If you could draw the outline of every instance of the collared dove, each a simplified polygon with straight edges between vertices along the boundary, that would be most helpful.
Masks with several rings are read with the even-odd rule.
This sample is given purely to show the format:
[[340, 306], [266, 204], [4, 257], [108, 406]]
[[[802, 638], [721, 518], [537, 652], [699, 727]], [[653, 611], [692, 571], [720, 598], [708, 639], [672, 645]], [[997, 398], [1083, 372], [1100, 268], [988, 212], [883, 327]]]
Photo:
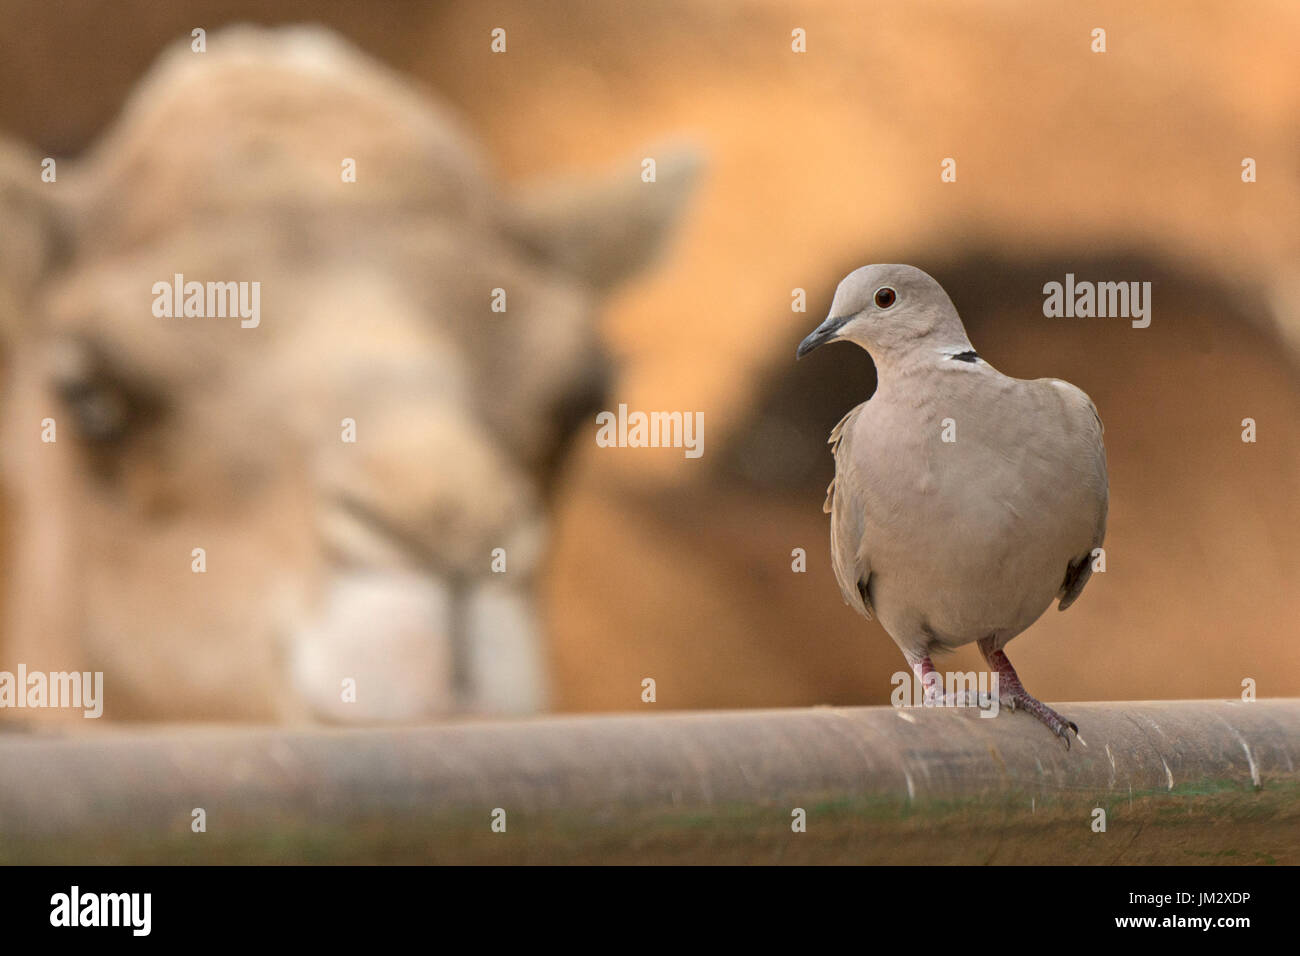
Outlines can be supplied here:
[[878, 371], [878, 389], [872, 398], [851, 410], [833, 430], [830, 439], [836, 467], [823, 510], [830, 514], [833, 569], [846, 602], [870, 620], [874, 612], [929, 693], [934, 684], [931, 654], [975, 642], [999, 680], [1001, 704], [1029, 711], [1068, 743], [1077, 726], [1027, 693], [1002, 648], [1039, 618], [1055, 598], [1063, 611], [1076, 600], [1092, 574], [1093, 550], [1102, 544], [1108, 505], [1108, 483], [1100, 417], [1085, 392], [1057, 379], [1020, 380], [1003, 375], [975, 353], [950, 297], [930, 275], [905, 264], [868, 265], [849, 274], [838, 286], [828, 318], [798, 346], [797, 358], [830, 341], [847, 340], [869, 351]]

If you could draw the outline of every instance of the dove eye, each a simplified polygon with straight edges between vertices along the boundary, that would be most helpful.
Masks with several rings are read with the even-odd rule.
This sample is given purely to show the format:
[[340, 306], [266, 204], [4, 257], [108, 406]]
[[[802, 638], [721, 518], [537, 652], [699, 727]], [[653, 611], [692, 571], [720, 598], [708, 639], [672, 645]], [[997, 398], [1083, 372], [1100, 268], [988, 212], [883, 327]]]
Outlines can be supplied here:
[[887, 309], [895, 303], [896, 299], [896, 291], [889, 287], [882, 287], [875, 292], [874, 299], [876, 306], [882, 309]]

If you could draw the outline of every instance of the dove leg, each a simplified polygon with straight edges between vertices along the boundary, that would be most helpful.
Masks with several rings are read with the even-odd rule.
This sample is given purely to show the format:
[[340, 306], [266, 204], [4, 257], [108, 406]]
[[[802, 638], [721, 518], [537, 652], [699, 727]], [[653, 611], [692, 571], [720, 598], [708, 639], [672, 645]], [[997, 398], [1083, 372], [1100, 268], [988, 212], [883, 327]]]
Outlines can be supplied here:
[[943, 704], [941, 690], [942, 682], [939, 674], [928, 655], [921, 655], [905, 654], [908, 663], [924, 690], [924, 706], [934, 706]]
[[1065, 741], [1068, 750], [1070, 744], [1069, 730], [1078, 735], [1078, 727], [1051, 708], [1039, 701], [1026, 691], [1006, 654], [995, 647], [993, 637], [979, 639], [978, 646], [989, 667], [999, 675], [999, 701], [1013, 709], [1023, 709], [1035, 717]]
[[967, 707], [980, 706], [978, 698], [965, 692], [944, 691], [941, 673], [935, 668], [929, 656], [916, 656], [905, 654], [906, 659], [924, 690], [923, 706], [932, 707]]

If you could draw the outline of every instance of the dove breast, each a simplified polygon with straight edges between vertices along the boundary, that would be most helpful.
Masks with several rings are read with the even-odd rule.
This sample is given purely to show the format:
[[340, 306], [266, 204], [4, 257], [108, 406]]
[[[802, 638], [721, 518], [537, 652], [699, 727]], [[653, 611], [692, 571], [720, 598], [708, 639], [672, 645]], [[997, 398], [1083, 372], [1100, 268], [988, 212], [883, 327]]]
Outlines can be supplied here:
[[1104, 535], [1108, 493], [1101, 423], [1089, 398], [1076, 387], [1054, 379], [1022, 380], [1006, 377], [982, 361], [929, 363], [886, 383], [845, 420], [837, 447], [832, 523], [837, 531], [835, 567], [842, 591], [856, 590], [904, 652], [924, 654], [994, 636], [999, 647], [1033, 623], [1063, 590], [1067, 578]]

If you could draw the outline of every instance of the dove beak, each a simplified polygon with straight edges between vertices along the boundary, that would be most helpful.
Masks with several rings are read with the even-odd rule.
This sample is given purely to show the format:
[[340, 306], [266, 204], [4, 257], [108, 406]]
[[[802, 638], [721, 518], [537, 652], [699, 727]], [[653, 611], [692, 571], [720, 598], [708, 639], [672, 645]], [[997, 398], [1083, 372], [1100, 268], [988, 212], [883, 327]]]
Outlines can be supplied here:
[[827, 342], [832, 341], [837, 335], [839, 331], [853, 316], [852, 315], [829, 317], [825, 320], [801, 342], [796, 351], [796, 359], [801, 358]]

